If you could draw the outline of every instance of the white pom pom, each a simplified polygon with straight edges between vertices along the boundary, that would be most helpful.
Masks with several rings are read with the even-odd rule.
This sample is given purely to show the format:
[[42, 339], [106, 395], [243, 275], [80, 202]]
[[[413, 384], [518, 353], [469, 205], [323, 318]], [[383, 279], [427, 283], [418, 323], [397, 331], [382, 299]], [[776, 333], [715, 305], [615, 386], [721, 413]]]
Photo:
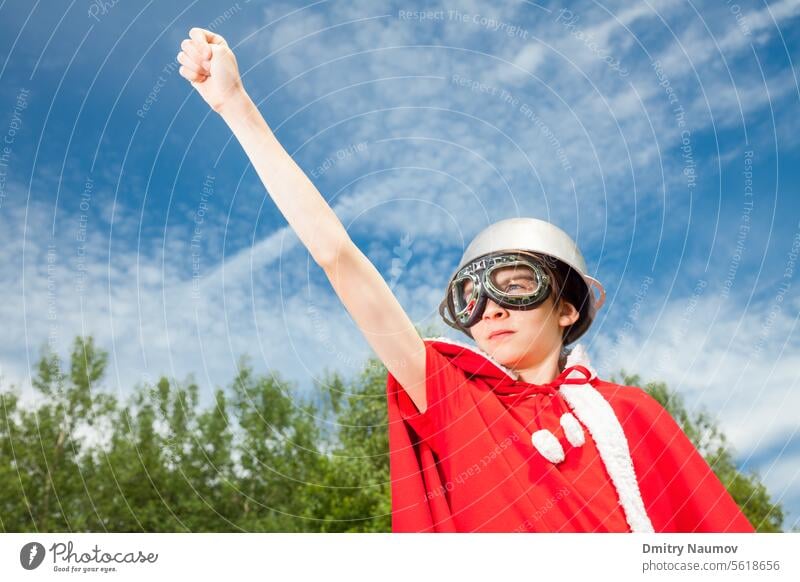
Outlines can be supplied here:
[[568, 412], [562, 415], [560, 419], [560, 423], [567, 439], [573, 447], [577, 447], [582, 446], [585, 442], [585, 435], [583, 429], [573, 414]]
[[544, 428], [533, 433], [531, 438], [532, 443], [539, 453], [552, 463], [559, 463], [563, 461], [565, 457], [563, 448], [558, 440], [552, 432]]

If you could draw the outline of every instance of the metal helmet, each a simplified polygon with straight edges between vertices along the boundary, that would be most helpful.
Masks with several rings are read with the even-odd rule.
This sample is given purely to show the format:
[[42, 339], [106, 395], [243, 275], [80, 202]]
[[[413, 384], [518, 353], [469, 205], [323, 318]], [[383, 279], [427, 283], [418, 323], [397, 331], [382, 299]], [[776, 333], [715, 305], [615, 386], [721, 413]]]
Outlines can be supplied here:
[[[511, 218], [494, 223], [480, 232], [468, 246], [448, 282], [448, 294], [454, 278], [464, 267], [485, 256], [502, 251], [512, 252], [517, 251], [544, 255], [561, 262], [585, 284], [584, 291], [587, 295], [582, 298], [583, 307], [580, 311], [580, 317], [569, 329], [565, 337], [565, 345], [575, 341], [587, 331], [605, 300], [605, 290], [599, 281], [588, 274], [585, 261], [578, 247], [571, 237], [558, 227], [546, 221], [533, 218]], [[472, 337], [470, 330], [450, 320], [446, 315], [447, 307], [447, 296], [438, 309], [445, 323]], [[594, 288], [600, 294], [595, 296]]]

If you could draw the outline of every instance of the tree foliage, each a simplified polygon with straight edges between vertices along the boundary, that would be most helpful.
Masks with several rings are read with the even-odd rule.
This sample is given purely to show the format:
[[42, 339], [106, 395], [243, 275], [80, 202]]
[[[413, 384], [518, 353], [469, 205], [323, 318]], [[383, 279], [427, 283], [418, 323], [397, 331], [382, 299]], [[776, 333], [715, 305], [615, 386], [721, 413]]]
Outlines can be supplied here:
[[[373, 357], [354, 380], [346, 383], [338, 374], [328, 374], [309, 398], [300, 397], [296, 388], [276, 374], [255, 375], [247, 357], [240, 358], [235, 380], [202, 399], [193, 378], [180, 382], [163, 377], [153, 384], [137, 384], [124, 400], [101, 386], [109, 356], [88, 338], [75, 338], [67, 370], [57, 356], [44, 348], [32, 384], [38, 398], [36, 404], [22, 406], [16, 389], [0, 389], [0, 516], [0, 530], [7, 532], [206, 532], [233, 531], [266, 532], [390, 532], [391, 518], [385, 367]], [[707, 414], [689, 415], [678, 396], [661, 383], [648, 385], [647, 390], [670, 411], [705, 456], [754, 524], [762, 531], [779, 531], [784, 518], [780, 505], [773, 503], [757, 475], [738, 472], [725, 439]], [[624, 383], [637, 386], [639, 377], [626, 377]]]

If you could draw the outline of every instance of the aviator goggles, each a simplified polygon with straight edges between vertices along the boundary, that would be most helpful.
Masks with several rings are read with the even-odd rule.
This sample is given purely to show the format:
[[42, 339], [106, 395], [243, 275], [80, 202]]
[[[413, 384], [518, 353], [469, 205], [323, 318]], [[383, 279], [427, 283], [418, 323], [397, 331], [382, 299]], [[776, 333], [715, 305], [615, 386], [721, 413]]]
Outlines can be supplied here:
[[519, 252], [500, 252], [486, 255], [475, 260], [458, 271], [448, 287], [446, 302], [446, 308], [451, 319], [458, 327], [465, 329], [475, 325], [481, 318], [489, 298], [502, 307], [518, 310], [533, 310], [548, 298], [552, 287], [552, 282], [540, 260]]

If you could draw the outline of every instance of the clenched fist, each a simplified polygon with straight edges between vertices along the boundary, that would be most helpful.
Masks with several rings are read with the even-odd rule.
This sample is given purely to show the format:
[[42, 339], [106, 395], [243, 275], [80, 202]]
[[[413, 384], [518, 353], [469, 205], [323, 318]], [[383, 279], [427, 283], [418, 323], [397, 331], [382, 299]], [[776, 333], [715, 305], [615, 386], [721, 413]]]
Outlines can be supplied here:
[[189, 30], [190, 38], [184, 39], [181, 44], [181, 50], [176, 57], [181, 66], [178, 72], [187, 79], [214, 111], [220, 112], [223, 106], [243, 90], [235, 56], [223, 37], [211, 31], [196, 27]]

